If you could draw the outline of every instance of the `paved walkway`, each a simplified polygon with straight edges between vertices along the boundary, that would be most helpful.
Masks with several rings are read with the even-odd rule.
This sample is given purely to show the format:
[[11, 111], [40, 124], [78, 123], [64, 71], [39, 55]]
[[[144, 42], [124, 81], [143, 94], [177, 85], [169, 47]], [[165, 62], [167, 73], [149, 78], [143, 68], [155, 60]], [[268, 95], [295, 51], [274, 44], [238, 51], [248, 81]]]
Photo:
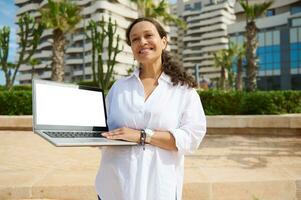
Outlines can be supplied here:
[[[301, 136], [292, 136], [286, 137], [274, 136], [207, 135], [201, 147], [195, 154], [186, 157], [185, 168], [185, 175], [183, 200], [253, 200], [257, 199], [262, 200], [301, 200]], [[0, 131], [0, 200], [21, 199], [92, 200], [96, 200], [94, 188], [94, 178], [99, 164], [100, 156], [98, 148], [84, 147], [69, 148], [65, 147], [57, 148], [38, 136], [29, 131]]]

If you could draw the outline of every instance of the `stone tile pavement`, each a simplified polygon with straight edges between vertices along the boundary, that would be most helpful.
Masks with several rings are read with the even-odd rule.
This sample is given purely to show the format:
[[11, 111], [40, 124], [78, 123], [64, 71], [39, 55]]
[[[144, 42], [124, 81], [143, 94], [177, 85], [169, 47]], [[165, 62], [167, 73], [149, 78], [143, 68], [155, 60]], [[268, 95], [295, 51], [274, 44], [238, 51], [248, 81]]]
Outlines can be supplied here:
[[[200, 148], [195, 154], [186, 156], [185, 167], [185, 176], [183, 194], [183, 200], [253, 200], [257, 199], [262, 200], [301, 200], [301, 136], [273, 136], [221, 135], [207, 135]], [[94, 179], [100, 160], [100, 149], [90, 147], [55, 147], [30, 131], [0, 131], [0, 200], [20, 199], [67, 200], [97, 200], [94, 188]]]

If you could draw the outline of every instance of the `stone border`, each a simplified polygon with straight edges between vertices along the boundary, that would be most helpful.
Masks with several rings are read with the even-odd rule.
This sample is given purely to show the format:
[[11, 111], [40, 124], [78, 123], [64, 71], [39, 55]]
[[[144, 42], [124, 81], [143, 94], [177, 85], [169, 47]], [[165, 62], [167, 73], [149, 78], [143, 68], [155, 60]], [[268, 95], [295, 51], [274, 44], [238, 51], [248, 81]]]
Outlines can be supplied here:
[[[263, 134], [284, 135], [301, 135], [301, 114], [285, 114], [283, 115], [229, 115], [207, 116], [207, 130], [208, 134]], [[5, 116], [1, 115], [0, 118], [0, 130], [5, 130], [28, 131], [32, 130], [32, 115], [22, 116]]]

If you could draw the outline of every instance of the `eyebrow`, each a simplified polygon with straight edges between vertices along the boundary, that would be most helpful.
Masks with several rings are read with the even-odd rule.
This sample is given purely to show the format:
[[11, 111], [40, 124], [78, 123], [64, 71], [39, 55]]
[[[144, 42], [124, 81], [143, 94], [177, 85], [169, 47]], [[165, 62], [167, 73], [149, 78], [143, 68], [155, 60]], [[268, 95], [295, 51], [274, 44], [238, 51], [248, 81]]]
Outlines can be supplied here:
[[[145, 33], [151, 32], [152, 34], [152, 31], [150, 30], [146, 30], [142, 32]], [[138, 35], [139, 34], [130, 34], [130, 38]]]

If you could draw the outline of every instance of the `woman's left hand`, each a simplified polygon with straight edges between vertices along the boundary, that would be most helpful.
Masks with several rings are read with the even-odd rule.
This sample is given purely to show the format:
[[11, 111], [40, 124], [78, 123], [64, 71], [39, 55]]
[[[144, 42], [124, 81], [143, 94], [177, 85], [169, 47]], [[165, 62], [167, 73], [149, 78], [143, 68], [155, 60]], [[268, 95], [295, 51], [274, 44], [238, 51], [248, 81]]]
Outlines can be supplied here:
[[138, 143], [140, 139], [140, 131], [138, 130], [133, 129], [124, 127], [116, 129], [115, 129], [109, 132], [102, 133], [102, 137], [103, 136], [109, 139], [118, 140], [116, 139], [123, 140], [132, 142], [136, 142]]

